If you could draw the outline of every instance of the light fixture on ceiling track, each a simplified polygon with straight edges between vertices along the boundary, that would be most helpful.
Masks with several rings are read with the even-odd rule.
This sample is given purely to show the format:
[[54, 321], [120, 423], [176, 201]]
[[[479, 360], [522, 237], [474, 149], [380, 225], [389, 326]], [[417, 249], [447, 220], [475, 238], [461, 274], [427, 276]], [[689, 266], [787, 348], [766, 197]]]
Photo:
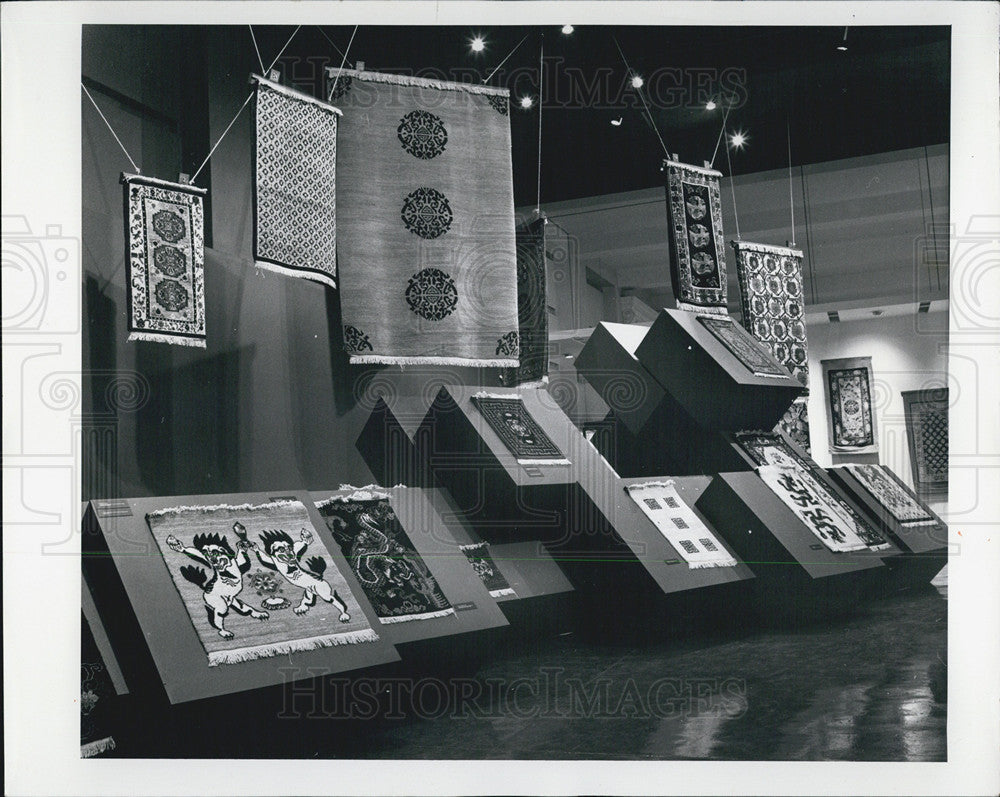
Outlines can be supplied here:
[[845, 26], [842, 41], [836, 48], [838, 51], [845, 52], [848, 50], [847, 41], [848, 28], [849, 27]]
[[481, 36], [477, 35], [470, 40], [470, 50], [477, 53], [485, 51], [485, 39]]
[[565, 35], [571, 35], [575, 30], [573, 25], [567, 24], [562, 27], [561, 32]]

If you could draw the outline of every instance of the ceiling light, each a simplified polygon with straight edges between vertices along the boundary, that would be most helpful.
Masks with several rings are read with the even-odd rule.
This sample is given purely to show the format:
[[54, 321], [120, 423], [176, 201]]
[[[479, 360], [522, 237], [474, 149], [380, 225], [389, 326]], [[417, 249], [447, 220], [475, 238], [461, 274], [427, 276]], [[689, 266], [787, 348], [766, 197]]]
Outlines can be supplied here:
[[847, 45], [841, 44], [843, 45], [838, 45], [836, 49], [842, 52], [846, 52], [848, 49]]
[[571, 35], [574, 31], [574, 25], [567, 24], [562, 27], [562, 33], [565, 35]]
[[730, 138], [730, 142], [731, 146], [737, 149], [742, 149], [747, 142], [748, 138], [747, 134], [743, 131], [736, 131]]
[[485, 47], [485, 42], [482, 36], [476, 36], [471, 40], [470, 45], [470, 49], [474, 52], [480, 52], [484, 51]]
[[631, 83], [632, 87], [637, 89], [641, 88], [644, 84], [643, 78], [637, 74], [634, 74], [631, 79]]
[[529, 109], [533, 106], [534, 102], [533, 98], [529, 95], [525, 95], [520, 98], [520, 104], [521, 108], [525, 109]]
[[611, 119], [611, 125], [616, 127], [620, 127], [622, 125], [623, 121], [623, 117], [619, 117], [616, 119]]
[[716, 104], [713, 100], [709, 100], [705, 107], [707, 109], [706, 110], [710, 111], [716, 109], [717, 105]]

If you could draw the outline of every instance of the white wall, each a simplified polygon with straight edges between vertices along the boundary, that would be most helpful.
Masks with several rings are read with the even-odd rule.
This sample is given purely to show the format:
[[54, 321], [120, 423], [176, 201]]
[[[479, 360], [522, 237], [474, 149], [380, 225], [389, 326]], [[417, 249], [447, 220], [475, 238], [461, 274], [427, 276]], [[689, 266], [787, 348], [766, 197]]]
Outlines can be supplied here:
[[[912, 478], [901, 392], [948, 385], [953, 400], [959, 387], [956, 371], [948, 376], [947, 342], [948, 338], [948, 311], [938, 311], [831, 323], [827, 321], [811, 324], [807, 328], [810, 366], [809, 403], [810, 437], [813, 458], [823, 467], [853, 460], [838, 454], [835, 464], [829, 449], [828, 410], [822, 377], [821, 359], [871, 356], [874, 381], [873, 402], [877, 419], [879, 444], [878, 461], [888, 466], [912, 487]], [[857, 457], [853, 461], [872, 461], [871, 458]]]

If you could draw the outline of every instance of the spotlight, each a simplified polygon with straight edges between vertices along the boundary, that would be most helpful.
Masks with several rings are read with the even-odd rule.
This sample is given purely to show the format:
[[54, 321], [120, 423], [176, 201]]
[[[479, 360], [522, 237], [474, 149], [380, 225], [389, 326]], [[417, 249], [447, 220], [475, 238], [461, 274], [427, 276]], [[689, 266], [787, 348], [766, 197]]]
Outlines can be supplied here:
[[637, 74], [634, 74], [631, 79], [631, 84], [633, 88], [637, 89], [641, 88], [644, 84], [643, 78]]
[[838, 45], [836, 49], [842, 52], [846, 52], [848, 49], [847, 45], [841, 44], [843, 45]]
[[705, 107], [707, 109], [706, 110], [710, 111], [715, 110], [717, 106], [715, 102], [713, 100], [709, 100]]
[[746, 145], [748, 138], [747, 134], [742, 131], [736, 131], [730, 138], [730, 143], [733, 148], [741, 149]]
[[533, 107], [534, 101], [533, 97], [526, 95], [520, 98], [520, 107], [523, 109], [529, 109]]
[[471, 40], [470, 45], [470, 49], [474, 52], [480, 52], [484, 51], [485, 47], [485, 42], [482, 36], [476, 36]]
[[623, 121], [623, 117], [619, 117], [616, 119], [611, 119], [610, 124], [615, 127], [619, 127], [622, 125]]
[[562, 33], [565, 35], [571, 35], [574, 31], [574, 25], [567, 24], [562, 27]]

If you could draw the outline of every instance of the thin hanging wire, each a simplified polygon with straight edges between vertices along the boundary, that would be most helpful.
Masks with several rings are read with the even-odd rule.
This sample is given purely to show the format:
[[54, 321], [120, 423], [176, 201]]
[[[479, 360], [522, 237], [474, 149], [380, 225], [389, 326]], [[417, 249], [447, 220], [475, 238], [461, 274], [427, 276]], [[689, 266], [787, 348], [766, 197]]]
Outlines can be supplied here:
[[720, 144], [726, 131], [726, 128], [728, 116], [732, 108], [731, 102], [723, 111], [723, 122], [720, 131], [710, 163], [713, 168]]
[[729, 151], [730, 149], [729, 143], [727, 142], [726, 152], [727, 156], [727, 161], [729, 165], [729, 176], [732, 194], [734, 215], [736, 230], [736, 239], [741, 240], [735, 191], [733, 170]]
[[497, 72], [523, 43], [527, 39], [530, 34], [526, 34], [514, 47], [507, 55], [482, 82], [483, 84], [487, 84]]
[[[667, 158], [671, 159], [670, 153], [658, 128], [652, 115], [649, 107], [640, 88], [636, 86], [635, 90], [643, 104], [647, 115]], [[632, 69], [628, 62], [616, 37], [612, 38], [630, 75], [636, 74]]]
[[790, 142], [790, 121], [786, 115], [786, 133], [788, 152], [788, 169], [789, 191], [791, 226], [791, 245], [795, 247], [795, 223], [794, 208], [793, 189], [792, 164]]
[[539, 110], [538, 114], [537, 173], [536, 213], [541, 214], [540, 204], [542, 157], [542, 118], [544, 90], [544, 34], [542, 34], [540, 42], [539, 75]]
[[324, 37], [337, 52], [344, 57], [345, 61], [353, 70], [354, 65], [351, 61], [346, 61], [346, 53], [339, 48], [320, 26], [317, 26], [317, 28]]
[[345, 64], [347, 60], [347, 56], [359, 27], [360, 26], [356, 25], [355, 26], [346, 49], [343, 53], [342, 61], [335, 78], [331, 83], [330, 91], [328, 95], [327, 102], [331, 102]]
[[[191, 177], [189, 182], [193, 184], [201, 172], [207, 164], [218, 147], [229, 132], [250, 101], [254, 97], [255, 91], [251, 91], [238, 110], [222, 134], [211, 149], [205, 159]], [[274, 66], [280, 59], [301, 27], [301, 25], [295, 28], [291, 35], [270, 65], [264, 71], [266, 75], [270, 73]]]
[[136, 174], [141, 174], [141, 171], [130, 155], [119, 137], [85, 85], [81, 81], [81, 86], [102, 119], [105, 123], [114, 138], [131, 164]]
[[262, 76], [266, 77], [265, 72], [263, 61], [255, 34], [254, 33], [252, 25], [248, 25], [261, 70]]

